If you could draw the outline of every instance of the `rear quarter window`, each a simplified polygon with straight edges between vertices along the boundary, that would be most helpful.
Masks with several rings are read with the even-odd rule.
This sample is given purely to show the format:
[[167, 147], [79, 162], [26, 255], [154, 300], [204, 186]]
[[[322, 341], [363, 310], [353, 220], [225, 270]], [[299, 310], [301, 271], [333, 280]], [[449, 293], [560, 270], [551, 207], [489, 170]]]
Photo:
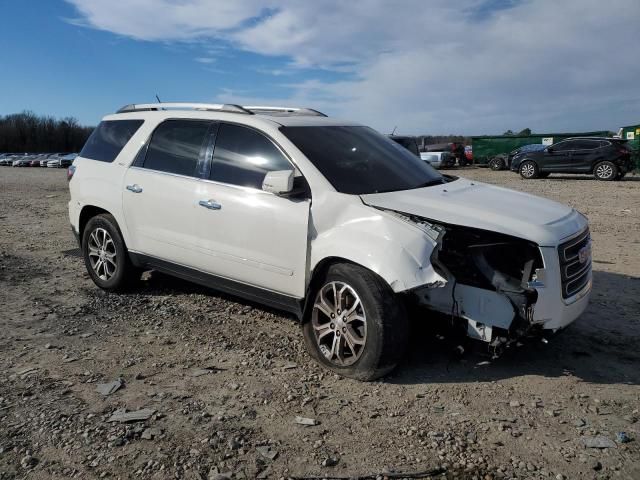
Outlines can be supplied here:
[[143, 120], [111, 120], [101, 122], [88, 139], [80, 153], [81, 157], [104, 162], [113, 162], [123, 148], [144, 122]]

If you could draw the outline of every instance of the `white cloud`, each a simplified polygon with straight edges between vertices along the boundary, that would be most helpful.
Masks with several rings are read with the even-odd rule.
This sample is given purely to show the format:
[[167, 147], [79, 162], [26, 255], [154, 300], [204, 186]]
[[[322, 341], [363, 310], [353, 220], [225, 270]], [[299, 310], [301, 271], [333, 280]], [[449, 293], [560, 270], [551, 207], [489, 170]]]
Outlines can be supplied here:
[[281, 99], [268, 98], [272, 85], [253, 92], [224, 91], [222, 101], [302, 103], [344, 117], [359, 120], [386, 131], [398, 124], [400, 133], [496, 133], [530, 127], [535, 131], [617, 128], [621, 124], [636, 122], [640, 104], [637, 82], [640, 72], [636, 46], [640, 40], [640, 3], [636, 0], [609, 0], [605, 7], [597, 0], [527, 0], [492, 13], [484, 0], [410, 0], [394, 2], [370, 0], [351, 2], [336, 0], [312, 1], [281, 0], [221, 2], [210, 0], [113, 0], [107, 4], [99, 0], [67, 0], [77, 6], [81, 21], [93, 27], [142, 40], [212, 41], [223, 40], [240, 49], [269, 56], [282, 56], [289, 60], [281, 69], [272, 69], [275, 81], [282, 82], [281, 72], [301, 67], [329, 69], [344, 73], [338, 82], [310, 80], [287, 86], [289, 94]]

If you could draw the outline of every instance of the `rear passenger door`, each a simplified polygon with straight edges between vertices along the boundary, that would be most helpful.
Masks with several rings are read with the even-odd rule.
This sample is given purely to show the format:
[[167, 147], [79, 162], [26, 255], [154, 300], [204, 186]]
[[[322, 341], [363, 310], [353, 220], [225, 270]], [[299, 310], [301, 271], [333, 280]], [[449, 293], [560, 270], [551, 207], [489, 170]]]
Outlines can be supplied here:
[[279, 146], [263, 133], [245, 126], [221, 122], [216, 134], [215, 146], [208, 179], [200, 182], [196, 219], [199, 234], [198, 245], [201, 269], [219, 276], [249, 285], [298, 298], [304, 297], [307, 256], [307, 241], [310, 195], [304, 195], [294, 198], [280, 196], [262, 190], [262, 183], [267, 171], [296, 170]]
[[188, 266], [198, 265], [197, 245], [198, 241], [195, 194], [200, 184], [198, 179], [204, 174], [207, 163], [206, 154], [211, 139], [210, 133], [215, 123], [208, 121], [179, 119], [165, 120], [157, 126], [148, 143], [140, 152], [133, 164], [126, 173], [123, 188], [123, 204], [126, 223], [131, 236], [129, 250], [159, 259]]
[[596, 150], [600, 148], [601, 142], [598, 140], [591, 140], [586, 139], [582, 140], [577, 140], [574, 150], [572, 151], [571, 162], [572, 171], [578, 171], [588, 173], [591, 169], [591, 165], [598, 152]]

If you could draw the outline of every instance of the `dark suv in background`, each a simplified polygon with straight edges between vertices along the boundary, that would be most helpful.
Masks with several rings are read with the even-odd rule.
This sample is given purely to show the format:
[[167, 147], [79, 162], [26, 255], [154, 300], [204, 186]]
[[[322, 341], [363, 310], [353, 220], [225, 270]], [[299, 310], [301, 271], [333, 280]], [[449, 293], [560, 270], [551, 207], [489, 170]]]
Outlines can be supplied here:
[[626, 140], [600, 137], [586, 137], [584, 138], [570, 138], [554, 144], [540, 151], [527, 152], [514, 157], [511, 164], [511, 170], [519, 173], [524, 179], [545, 178], [552, 173], [568, 173], [593, 174], [597, 180], [621, 180], [632, 167], [630, 152], [625, 145]]

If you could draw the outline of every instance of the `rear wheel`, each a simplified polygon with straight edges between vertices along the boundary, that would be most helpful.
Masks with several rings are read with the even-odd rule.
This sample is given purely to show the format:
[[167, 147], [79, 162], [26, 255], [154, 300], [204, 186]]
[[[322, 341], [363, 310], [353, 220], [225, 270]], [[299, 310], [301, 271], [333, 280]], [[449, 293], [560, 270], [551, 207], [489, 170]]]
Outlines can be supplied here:
[[532, 161], [524, 161], [519, 168], [519, 172], [522, 178], [527, 179], [533, 179], [537, 178], [539, 173], [537, 164]]
[[616, 179], [618, 172], [616, 165], [608, 161], [604, 161], [597, 164], [594, 169], [594, 175], [597, 180], [606, 181], [610, 181]]
[[120, 291], [131, 285], [135, 280], [139, 280], [141, 272], [132, 265], [125, 244], [114, 217], [109, 214], [100, 214], [90, 219], [85, 227], [82, 238], [82, 252], [87, 270], [94, 283], [102, 289], [110, 291]]
[[373, 380], [390, 372], [402, 357], [406, 347], [408, 335], [408, 321], [404, 307], [390, 287], [376, 274], [357, 265], [344, 263], [330, 266], [315, 290], [313, 303], [308, 317], [303, 325], [303, 331], [306, 345], [309, 352], [321, 365], [343, 376], [365, 381]]

